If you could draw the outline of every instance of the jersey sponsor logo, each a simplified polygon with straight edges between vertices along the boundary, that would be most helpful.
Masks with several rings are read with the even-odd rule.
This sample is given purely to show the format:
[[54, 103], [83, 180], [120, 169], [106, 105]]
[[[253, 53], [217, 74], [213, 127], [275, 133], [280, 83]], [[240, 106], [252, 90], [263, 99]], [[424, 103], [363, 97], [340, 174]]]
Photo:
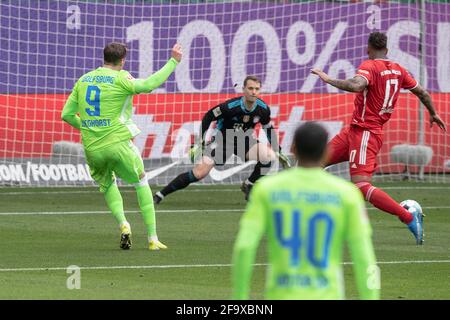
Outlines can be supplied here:
[[131, 81], [135, 80], [135, 78], [130, 74], [128, 74], [127, 79]]
[[366, 74], [370, 74], [370, 72], [365, 70], [359, 69], [358, 72]]
[[217, 108], [213, 109], [213, 113], [215, 117], [219, 117], [222, 113], [220, 109], [220, 107], [215, 107]]
[[210, 171], [209, 175], [213, 180], [217, 181], [221, 181], [226, 179], [237, 173], [250, 166], [257, 163], [255, 162], [257, 161], [249, 161], [247, 162], [239, 165], [228, 169], [222, 170], [218, 170], [214, 168]]

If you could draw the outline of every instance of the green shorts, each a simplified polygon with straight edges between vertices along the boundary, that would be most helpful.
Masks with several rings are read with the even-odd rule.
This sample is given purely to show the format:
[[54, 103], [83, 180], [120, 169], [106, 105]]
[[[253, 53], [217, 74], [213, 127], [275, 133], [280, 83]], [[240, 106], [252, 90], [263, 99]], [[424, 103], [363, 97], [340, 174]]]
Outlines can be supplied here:
[[99, 184], [101, 192], [105, 192], [115, 180], [116, 176], [129, 183], [137, 183], [140, 181], [140, 177], [144, 171], [144, 165], [138, 149], [131, 141], [126, 141], [121, 143], [110, 146], [100, 150], [92, 151], [85, 151], [86, 160], [90, 170], [91, 177]]

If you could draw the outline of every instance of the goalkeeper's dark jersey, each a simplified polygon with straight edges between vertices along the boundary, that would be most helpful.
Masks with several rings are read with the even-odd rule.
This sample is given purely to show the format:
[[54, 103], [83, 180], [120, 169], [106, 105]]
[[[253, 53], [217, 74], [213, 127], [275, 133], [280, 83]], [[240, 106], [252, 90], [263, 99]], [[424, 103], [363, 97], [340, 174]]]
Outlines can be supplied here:
[[205, 115], [202, 121], [202, 138], [212, 122], [213, 121], [217, 121], [217, 130], [221, 131], [224, 137], [226, 136], [226, 130], [229, 129], [236, 131], [241, 130], [245, 132], [246, 130], [253, 129], [259, 122], [264, 129], [272, 128], [270, 118], [270, 107], [260, 99], [256, 100], [253, 107], [250, 111], [246, 109], [243, 95], [226, 101], [210, 109]]

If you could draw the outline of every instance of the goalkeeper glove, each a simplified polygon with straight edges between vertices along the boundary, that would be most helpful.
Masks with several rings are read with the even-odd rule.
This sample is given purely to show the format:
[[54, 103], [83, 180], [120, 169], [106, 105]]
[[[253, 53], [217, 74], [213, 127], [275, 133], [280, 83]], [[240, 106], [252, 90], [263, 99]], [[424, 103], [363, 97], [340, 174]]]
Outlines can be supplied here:
[[284, 169], [290, 168], [291, 166], [291, 164], [289, 158], [280, 151], [276, 153], [280, 162]]
[[189, 150], [189, 156], [191, 163], [193, 163], [194, 164], [196, 160], [202, 153], [203, 149], [203, 145], [201, 144], [195, 144], [191, 146]]

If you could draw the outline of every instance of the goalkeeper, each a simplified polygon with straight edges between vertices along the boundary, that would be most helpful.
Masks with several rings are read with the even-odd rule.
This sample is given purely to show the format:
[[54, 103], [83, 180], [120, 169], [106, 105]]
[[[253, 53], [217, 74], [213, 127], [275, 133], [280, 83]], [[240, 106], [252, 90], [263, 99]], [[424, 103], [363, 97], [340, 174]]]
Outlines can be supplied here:
[[[226, 101], [209, 110], [203, 118], [201, 126], [201, 141], [199, 145], [194, 145], [189, 152], [192, 162], [201, 157], [200, 161], [193, 169], [178, 176], [159, 192], [154, 195], [153, 200], [157, 205], [169, 194], [187, 187], [190, 184], [205, 178], [215, 165], [224, 165], [227, 159], [233, 154], [245, 161], [253, 160], [257, 161], [253, 171], [247, 180], [243, 182], [241, 189], [245, 195], [245, 199], [248, 200], [248, 195], [254, 183], [263, 175], [269, 171], [274, 161], [279, 159], [284, 168], [290, 166], [288, 158], [281, 153], [281, 149], [278, 144], [278, 139], [270, 119], [270, 107], [259, 98], [261, 83], [259, 79], [253, 76], [246, 76], [243, 85], [243, 95]], [[254, 128], [259, 122], [265, 130], [268, 140], [272, 144], [272, 148], [260, 142], [253, 137]], [[206, 144], [205, 136], [207, 131], [213, 121], [217, 121], [216, 132], [211, 142]], [[224, 170], [222, 178], [224, 179], [228, 176]]]
[[131, 119], [132, 111], [132, 99], [134, 94], [148, 93], [155, 89], [165, 82], [182, 58], [181, 46], [176, 43], [172, 49], [172, 56], [166, 64], [157, 72], [146, 79], [135, 79], [123, 68], [127, 51], [125, 45], [118, 43], [110, 43], [104, 49], [104, 65], [82, 76], [77, 82], [62, 111], [62, 119], [73, 127], [81, 131], [82, 142], [92, 178], [98, 183], [108, 206], [119, 225], [121, 231], [120, 248], [128, 250], [131, 246], [131, 228], [124, 214], [123, 201], [116, 183], [116, 176], [135, 185], [138, 201], [148, 233], [149, 249], [153, 250], [166, 249], [167, 247], [159, 241], [157, 236], [154, 206], [140, 153], [131, 141], [140, 131]]
[[260, 239], [265, 234], [267, 238], [269, 264], [267, 268], [266, 299], [344, 299], [342, 254], [344, 242], [348, 244], [353, 266], [360, 299], [379, 299], [379, 270], [375, 263], [375, 256], [371, 239], [371, 229], [361, 193], [354, 185], [322, 170], [322, 164], [325, 160], [328, 135], [324, 128], [313, 122], [309, 122], [296, 129], [292, 149], [300, 167], [290, 169], [277, 175], [261, 179], [254, 187], [245, 213], [241, 219], [240, 228], [234, 248], [232, 274], [234, 299], [249, 299], [252, 268]]

